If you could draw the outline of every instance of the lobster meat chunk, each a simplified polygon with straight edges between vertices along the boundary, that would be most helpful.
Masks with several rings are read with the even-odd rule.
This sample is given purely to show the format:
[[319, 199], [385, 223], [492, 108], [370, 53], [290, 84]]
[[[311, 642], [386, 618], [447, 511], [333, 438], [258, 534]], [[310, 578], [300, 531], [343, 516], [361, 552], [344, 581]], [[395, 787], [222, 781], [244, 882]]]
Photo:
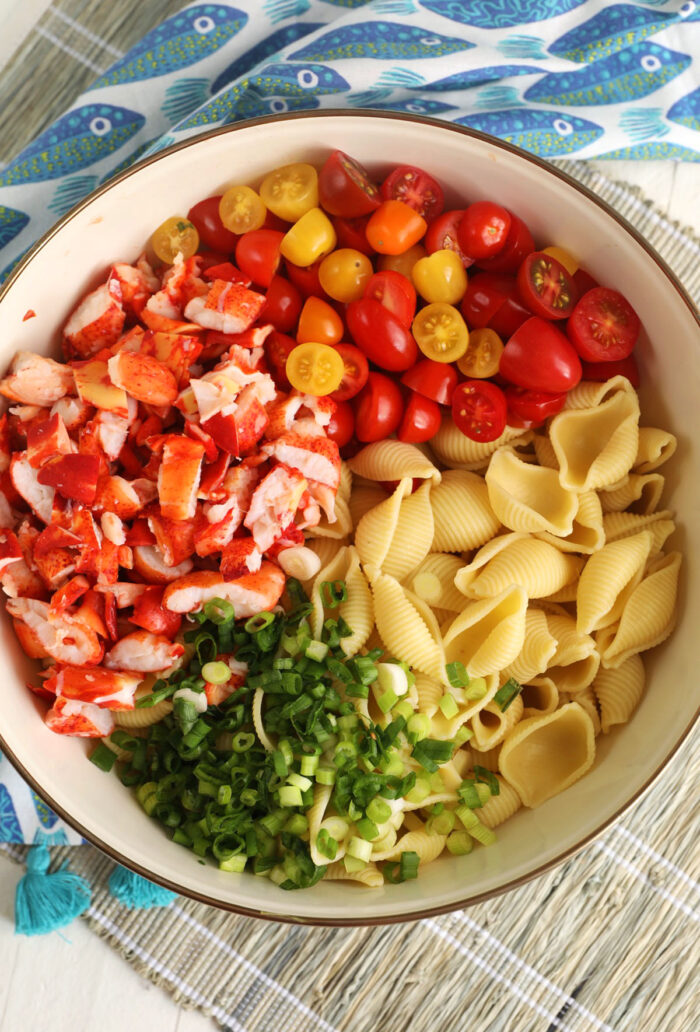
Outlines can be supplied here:
[[92, 703], [69, 699], [62, 696], [57, 696], [53, 705], [45, 715], [44, 720], [49, 729], [55, 733], [79, 737], [94, 738], [107, 737], [115, 728], [114, 720], [110, 712]]
[[89, 703], [101, 708], [111, 710], [134, 710], [134, 694], [142, 679], [137, 673], [115, 669], [87, 669], [79, 667], [63, 666], [53, 676], [44, 682], [44, 688], [54, 692], [56, 696], [85, 703]]
[[307, 487], [307, 481], [301, 472], [279, 464], [258, 484], [252, 496], [249, 510], [244, 521], [245, 527], [250, 530], [260, 551], [265, 552], [280, 534], [280, 530], [292, 521], [300, 501]]
[[50, 406], [65, 396], [75, 392], [74, 374], [71, 367], [48, 358], [28, 351], [19, 351], [14, 357], [8, 374], [0, 381], [0, 393], [14, 402], [45, 407]]
[[248, 617], [273, 608], [278, 602], [284, 590], [285, 576], [279, 566], [265, 560], [257, 572], [249, 573], [227, 582], [218, 571], [196, 571], [168, 585], [163, 595], [163, 605], [172, 612], [185, 613], [201, 609], [204, 604], [214, 598], [226, 599], [232, 603], [237, 618]]
[[185, 652], [184, 646], [162, 635], [154, 634], [146, 630], [139, 630], [128, 634], [119, 640], [105, 656], [104, 664], [108, 669], [136, 671], [143, 673], [160, 671], [170, 668]]
[[192, 298], [183, 310], [185, 318], [208, 329], [230, 334], [241, 333], [246, 330], [257, 320], [265, 303], [265, 296], [249, 289], [241, 284], [219, 279], [215, 279], [206, 295]]
[[122, 293], [119, 279], [111, 276], [108, 281], [86, 295], [73, 312], [64, 328], [63, 335], [63, 347], [68, 358], [88, 358], [104, 348], [109, 348], [117, 342], [123, 330], [126, 314], [122, 304]]

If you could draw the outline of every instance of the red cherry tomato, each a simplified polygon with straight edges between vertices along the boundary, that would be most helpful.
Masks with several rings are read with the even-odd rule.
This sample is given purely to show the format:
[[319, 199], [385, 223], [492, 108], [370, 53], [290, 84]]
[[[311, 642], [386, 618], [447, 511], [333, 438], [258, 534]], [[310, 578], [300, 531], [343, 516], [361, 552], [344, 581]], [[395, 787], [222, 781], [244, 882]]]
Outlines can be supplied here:
[[518, 295], [516, 282], [513, 277], [498, 273], [480, 272], [470, 278], [465, 295], [461, 303], [461, 311], [470, 329], [489, 327], [506, 339], [531, 315], [530, 311], [521, 304]]
[[408, 401], [397, 434], [399, 440], [406, 443], [418, 443], [428, 441], [436, 434], [440, 427], [442, 416], [440, 406], [434, 401], [412, 390]]
[[460, 247], [458, 237], [458, 226], [464, 213], [464, 209], [445, 211], [430, 223], [423, 243], [429, 255], [438, 250], [450, 249], [456, 253], [465, 267], [469, 267], [474, 262]]
[[326, 160], [320, 171], [318, 183], [320, 204], [329, 214], [349, 218], [365, 215], [377, 208], [381, 200], [378, 187], [372, 181], [367, 172], [358, 162], [340, 150], [334, 150]]
[[352, 408], [348, 402], [336, 402], [336, 409], [325, 429], [326, 436], [331, 440], [335, 441], [339, 448], [344, 448], [352, 440], [355, 426], [355, 418]]
[[281, 276], [274, 275], [267, 290], [265, 304], [258, 319], [264, 323], [272, 323], [276, 330], [286, 333], [295, 330], [302, 307], [303, 301], [300, 293], [293, 283]]
[[568, 318], [574, 309], [578, 294], [573, 278], [562, 264], [550, 255], [540, 252], [532, 252], [522, 261], [517, 276], [517, 288], [522, 301], [532, 313], [546, 319], [558, 320]]
[[526, 224], [517, 216], [511, 213], [511, 224], [505, 244], [495, 257], [480, 259], [478, 265], [487, 271], [515, 273], [526, 255], [535, 250], [534, 240]]
[[393, 379], [383, 374], [375, 372], [370, 372], [367, 384], [353, 401], [356, 424], [356, 437], [363, 443], [382, 440], [394, 433], [400, 424], [403, 411], [403, 402], [400, 389]]
[[505, 247], [511, 224], [511, 215], [505, 208], [490, 201], [479, 201], [467, 206], [458, 225], [458, 240], [461, 250], [473, 260], [488, 259], [498, 254]]
[[384, 270], [372, 275], [365, 286], [364, 297], [373, 299], [379, 302], [400, 320], [403, 325], [410, 327], [415, 316], [416, 302], [416, 291], [411, 281], [401, 273], [391, 270]]
[[322, 259], [319, 259], [311, 265], [306, 267], [295, 266], [289, 262], [285, 262], [285, 268], [288, 278], [296, 287], [303, 297], [316, 296], [316, 297], [327, 298], [319, 280], [318, 272]]
[[354, 341], [367, 358], [379, 367], [393, 372], [406, 370], [414, 364], [418, 356], [418, 347], [409, 329], [387, 308], [373, 298], [363, 298], [348, 304], [346, 312], [348, 329]]
[[582, 372], [580, 360], [571, 343], [551, 322], [533, 316], [521, 325], [507, 342], [500, 360], [499, 373], [510, 383], [533, 390], [555, 393], [569, 390], [580, 381]]
[[458, 373], [452, 364], [437, 362], [427, 358], [419, 361], [402, 376], [401, 383], [438, 404], [447, 405], [451, 404], [453, 394], [458, 382]]
[[400, 200], [407, 204], [420, 214], [426, 221], [430, 221], [438, 216], [444, 208], [444, 196], [442, 188], [434, 177], [418, 167], [407, 165], [401, 165], [394, 169], [381, 185], [381, 195], [385, 200], [389, 199]]
[[508, 386], [505, 391], [508, 413], [508, 425], [517, 426], [527, 424], [529, 429], [531, 426], [543, 424], [546, 419], [560, 411], [563, 407], [567, 396], [567, 392], [550, 393], [522, 388], [515, 386]]
[[473, 441], [490, 442], [500, 437], [506, 426], [507, 409], [505, 396], [501, 388], [487, 380], [469, 380], [459, 384], [454, 393], [452, 403], [452, 415], [457, 428]]
[[238, 239], [237, 235], [225, 228], [219, 215], [219, 202], [222, 195], [218, 195], [201, 200], [189, 210], [187, 217], [197, 230], [201, 242], [214, 251], [219, 251], [226, 255], [234, 251]]
[[338, 351], [343, 359], [345, 370], [339, 386], [335, 391], [331, 393], [331, 398], [337, 402], [344, 402], [356, 396], [366, 383], [369, 375], [369, 368], [367, 359], [360, 349], [344, 342], [334, 345], [334, 350]]
[[599, 285], [597, 281], [584, 269], [579, 267], [573, 277], [577, 292], [577, 296], [580, 298], [590, 290]]
[[640, 373], [633, 353], [626, 358], [610, 362], [582, 362], [583, 372], [582, 379], [603, 382], [617, 375], [625, 376], [636, 390], [640, 385]]
[[366, 229], [370, 216], [362, 216], [355, 218], [332, 217], [331, 221], [337, 235], [337, 248], [348, 248], [356, 250], [373, 257], [374, 252], [366, 237]]
[[292, 390], [286, 371], [287, 360], [290, 354], [298, 345], [297, 341], [281, 332], [273, 331], [265, 340], [263, 346], [269, 369], [276, 385], [282, 390], [288, 391]]
[[280, 263], [280, 245], [284, 235], [281, 231], [265, 229], [258, 229], [244, 233], [238, 240], [236, 247], [236, 263], [241, 271], [248, 275], [252, 282], [258, 286], [269, 287]]
[[624, 296], [617, 291], [602, 287], [596, 287], [586, 293], [577, 304], [568, 322], [567, 333], [579, 356], [589, 362], [617, 361], [628, 357], [634, 349], [641, 327], [639, 317]]

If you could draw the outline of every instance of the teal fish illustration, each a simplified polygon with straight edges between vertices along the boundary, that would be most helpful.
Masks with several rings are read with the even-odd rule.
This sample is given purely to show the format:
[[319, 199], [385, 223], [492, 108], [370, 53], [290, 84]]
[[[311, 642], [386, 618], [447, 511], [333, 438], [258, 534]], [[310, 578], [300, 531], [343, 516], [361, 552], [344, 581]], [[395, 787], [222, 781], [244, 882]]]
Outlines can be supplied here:
[[248, 50], [225, 68], [212, 83], [211, 90], [212, 95], [217, 93], [231, 82], [241, 77], [261, 63], [295, 42], [299, 39], [319, 29], [324, 27], [325, 23], [301, 23], [297, 22], [280, 28]]
[[432, 116], [438, 116], [450, 111], [458, 110], [455, 106], [444, 103], [427, 98], [420, 98], [416, 97], [392, 102], [380, 99], [366, 101], [360, 104], [354, 103], [354, 106], [370, 109], [402, 112]]
[[483, 88], [478, 91], [474, 103], [475, 108], [483, 110], [488, 110], [501, 109], [506, 107], [511, 108], [524, 104], [520, 99], [518, 91], [515, 87], [502, 85], [490, 85]]
[[691, 22], [700, 21], [700, 5], [697, 0], [686, 0], [679, 9], [677, 13], [679, 17], [686, 21]]
[[689, 94], [676, 101], [668, 111], [666, 117], [672, 121], [691, 129], [700, 130], [700, 87]]
[[594, 16], [561, 36], [548, 49], [551, 54], [581, 63], [589, 63], [614, 53], [664, 29], [675, 20], [673, 13], [647, 9], [624, 3], [607, 5]]
[[261, 96], [302, 96], [311, 91], [317, 94], [332, 94], [350, 90], [350, 85], [345, 78], [328, 66], [311, 62], [298, 65], [288, 62], [266, 64], [259, 73], [250, 76], [247, 83]]
[[459, 117], [456, 122], [493, 135], [541, 156], [555, 157], [574, 152], [583, 148], [603, 135], [604, 129], [593, 122], [572, 115], [534, 109], [515, 108]]
[[513, 35], [499, 41], [495, 44], [495, 48], [508, 60], [529, 59], [538, 60], [546, 60], [545, 42], [541, 37], [525, 35]]
[[141, 144], [130, 154], [104, 176], [100, 181], [101, 184], [106, 182], [113, 177], [138, 161], [146, 152], [160, 137], [156, 137], [146, 141]]
[[645, 97], [684, 71], [692, 63], [689, 55], [671, 50], [649, 41], [642, 41], [576, 70], [546, 74], [531, 86], [524, 94], [525, 100], [568, 106], [586, 106], [612, 104]]
[[43, 828], [50, 829], [55, 825], [58, 820], [57, 815], [51, 810], [40, 796], [31, 790], [31, 796], [35, 811]]
[[216, 52], [243, 28], [248, 20], [248, 15], [239, 9], [222, 4], [210, 3], [192, 6], [170, 17], [145, 35], [141, 41], [92, 84], [91, 89], [154, 78], [184, 69]]
[[662, 137], [668, 135], [671, 131], [670, 127], [664, 121], [662, 108], [645, 108], [633, 107], [623, 111], [620, 116], [619, 121], [620, 128], [635, 142], [647, 141], [655, 137]]
[[245, 92], [232, 112], [223, 120], [226, 123], [241, 119], [260, 117], [272, 114], [280, 114], [290, 111], [317, 109], [320, 105], [318, 98], [311, 94], [298, 97], [279, 97], [263, 98], [256, 94], [253, 89]]
[[177, 80], [166, 89], [165, 100], [161, 106], [161, 110], [172, 126], [180, 121], [207, 101], [209, 93], [209, 80], [205, 78], [185, 78]]
[[[2, 284], [10, 275], [31, 248], [32, 245], [25, 248], [8, 263], [0, 273], [0, 284]], [[0, 812], [1, 810], [1, 801], [0, 799]]]
[[348, 9], [353, 9], [366, 4], [367, 0], [321, 0], [325, 3], [330, 4], [335, 7], [340, 7]]
[[144, 116], [132, 110], [107, 104], [88, 104], [73, 110], [62, 116], [43, 132], [0, 173], [0, 186], [4, 186], [55, 179], [78, 171], [95, 163], [121, 147], [139, 131], [145, 122]]
[[214, 97], [177, 126], [178, 131], [232, 120], [231, 116], [235, 116], [236, 107], [239, 100], [246, 92], [247, 86], [234, 83]]
[[541, 69], [536, 66], [506, 64], [461, 70], [441, 79], [415, 86], [406, 83], [404, 88], [413, 89], [419, 89], [423, 92], [442, 92], [457, 91], [483, 85], [503, 79], [521, 75], [541, 73]]
[[0, 783], [0, 842], [22, 842], [23, 838], [21, 829], [14, 805], [12, 799], [8, 790], [4, 784]]
[[293, 60], [333, 61], [349, 58], [369, 58], [381, 60], [401, 59], [406, 60], [439, 57], [473, 48], [474, 44], [462, 38], [443, 35], [422, 27], [394, 22], [377, 21], [340, 26], [323, 34], [289, 56]]
[[596, 156], [596, 160], [608, 159], [613, 160], [679, 160], [691, 162], [700, 162], [700, 150], [696, 151], [675, 143], [664, 141], [655, 141], [648, 143], [640, 143], [601, 154]]
[[2, 248], [17, 236], [23, 230], [30, 220], [30, 216], [21, 211], [8, 207], [0, 205], [0, 248]]
[[264, 0], [263, 10], [273, 24], [287, 18], [298, 17], [307, 12], [311, 8], [310, 0]]
[[545, 20], [567, 13], [583, 4], [587, 0], [537, 0], [536, 4], [528, 0], [451, 0], [419, 0], [420, 5], [430, 11], [460, 23], [486, 29], [499, 29], [512, 27], [516, 25]]
[[74, 176], [62, 181], [58, 185], [51, 201], [47, 208], [60, 217], [66, 213], [80, 200], [92, 191], [98, 182], [98, 176], [89, 174]]

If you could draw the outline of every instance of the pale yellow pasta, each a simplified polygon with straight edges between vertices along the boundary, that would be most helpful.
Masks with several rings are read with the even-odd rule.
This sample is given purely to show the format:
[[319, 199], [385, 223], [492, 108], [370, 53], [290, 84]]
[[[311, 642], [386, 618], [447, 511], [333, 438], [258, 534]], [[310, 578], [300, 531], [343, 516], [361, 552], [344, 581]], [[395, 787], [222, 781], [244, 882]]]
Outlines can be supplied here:
[[489, 502], [488, 491], [483, 478], [476, 474], [460, 470], [447, 470], [444, 474], [441, 484], [432, 489], [431, 498], [434, 520], [434, 536], [432, 544], [432, 552], [456, 552], [479, 547], [493, 537], [500, 527], [500, 521], [493, 512]]
[[344, 539], [350, 534], [353, 528], [353, 522], [349, 506], [348, 500], [336, 495], [334, 510], [335, 519], [331, 523], [324, 513], [319, 523], [310, 528], [306, 532], [307, 537], [311, 539], [319, 538]]
[[651, 548], [651, 555], [662, 549], [667, 539], [675, 530], [675, 524], [670, 510], [660, 510], [649, 514], [638, 514], [626, 512], [614, 512], [605, 515], [603, 522], [606, 540], [613, 541], [633, 535], [643, 529], [650, 531], [653, 537]]
[[[318, 573], [314, 581], [310, 596], [310, 600], [314, 607], [310, 619], [311, 630], [316, 639], [320, 641], [325, 620], [329, 618], [336, 619], [341, 616], [353, 633], [341, 639], [340, 647], [346, 655], [352, 656], [362, 649], [370, 635], [374, 624], [374, 616], [372, 596], [367, 580], [361, 568], [357, 549], [353, 546], [346, 546], [338, 552], [331, 562]], [[324, 604], [321, 585], [326, 582], [344, 581], [347, 589], [347, 598], [336, 607], [331, 609]]]
[[555, 535], [548, 532], [541, 532], [536, 536], [563, 551], [590, 554], [602, 547], [605, 542], [603, 512], [599, 496], [593, 491], [587, 491], [578, 495], [578, 505], [571, 532], [566, 535]]
[[440, 472], [419, 448], [414, 445], [387, 439], [369, 444], [348, 461], [348, 465], [353, 474], [374, 481], [393, 481], [408, 478], [432, 479], [437, 484], [441, 478]]
[[566, 585], [558, 591], [550, 595], [543, 597], [543, 601], [548, 601], [556, 603], [568, 603], [576, 601], [578, 582], [573, 580], [570, 584]]
[[404, 497], [401, 502], [391, 542], [382, 566], [383, 571], [399, 580], [403, 579], [420, 564], [430, 550], [434, 533], [433, 511], [430, 503], [431, 481], [426, 481], [418, 490]]
[[457, 428], [451, 417], [447, 416], [442, 421], [441, 427], [430, 442], [431, 449], [440, 462], [453, 469], [473, 470], [482, 468], [488, 463], [490, 456], [505, 444], [513, 444], [517, 441], [521, 444], [531, 441], [531, 432], [524, 432], [519, 429], [507, 427], [501, 436], [492, 442], [486, 443], [471, 440]]
[[540, 466], [554, 469], [558, 469], [558, 461], [550, 440], [548, 434], [535, 434], [533, 437], [533, 444], [535, 455]]
[[[365, 867], [357, 871], [348, 872], [342, 860], [333, 862], [327, 866], [324, 880], [338, 880], [358, 883], [370, 888], [379, 888], [383, 886], [384, 882], [383, 874], [374, 863], [368, 862]], [[322, 859], [321, 863], [328, 863], [327, 859]]]
[[412, 480], [404, 478], [399, 483], [393, 493], [373, 508], [367, 511], [356, 526], [355, 543], [361, 561], [365, 567], [372, 567], [380, 571], [390, 549], [398, 521], [402, 501], [412, 491]]
[[487, 770], [495, 773], [499, 770], [498, 761], [501, 747], [500, 744], [488, 750], [478, 750], [474, 744], [470, 742], [473, 764], [481, 766]]
[[336, 498], [341, 498], [347, 502], [351, 495], [353, 483], [353, 474], [348, 464], [345, 460], [341, 460], [340, 479]]
[[393, 656], [406, 662], [414, 669], [435, 677], [441, 677], [443, 665], [443, 650], [435, 635], [424, 618], [425, 614], [415, 597], [393, 578], [385, 574], [379, 574], [371, 580], [377, 630], [388, 652]]
[[447, 791], [456, 793], [465, 777], [468, 770], [471, 764], [471, 754], [469, 749], [465, 748], [461, 748], [456, 751], [451, 760], [440, 766], [439, 772]]
[[630, 590], [641, 580], [653, 540], [650, 531], [643, 530], [638, 533], [608, 544], [591, 556], [580, 576], [577, 597], [577, 630], [584, 634], [611, 625], [618, 620]]
[[480, 549], [469, 564], [461, 569], [455, 578], [455, 586], [469, 598], [485, 598], [499, 594], [515, 583], [520, 585], [531, 599], [550, 595], [578, 578], [583, 562], [578, 557], [564, 553], [546, 542], [518, 533], [511, 533], [494, 538]]
[[252, 718], [255, 732], [260, 742], [266, 751], [273, 752], [276, 747], [266, 732], [262, 716], [262, 711], [264, 699], [264, 692], [262, 687], [257, 687], [254, 692], [251, 709], [252, 709]]
[[518, 694], [504, 712], [496, 702], [490, 702], [478, 711], [471, 719], [471, 727], [474, 733], [474, 745], [484, 751], [494, 748], [502, 743], [506, 736], [521, 719], [523, 712], [523, 703], [521, 698]]
[[620, 393], [637, 395], [629, 380], [622, 376], [615, 376], [604, 382], [583, 380], [567, 393], [564, 406], [564, 410], [581, 409], [590, 409], [598, 406]]
[[498, 676], [494, 673], [485, 677], [487, 688], [486, 692], [482, 698], [473, 701], [463, 697], [463, 693], [458, 689], [447, 689], [457, 699], [458, 709], [454, 717], [446, 718], [439, 708], [431, 717], [431, 724], [430, 737], [441, 740], [450, 740], [454, 738], [459, 728], [484, 709], [492, 700], [498, 689]]
[[557, 471], [522, 462], [511, 449], [504, 448], [492, 456], [485, 478], [490, 506], [502, 524], [513, 531], [529, 533], [548, 531], [558, 536], [565, 536], [571, 533], [578, 508], [577, 494], [561, 486]]
[[438, 709], [439, 702], [443, 695], [445, 690], [442, 682], [419, 671], [415, 673], [415, 687], [417, 695], [417, 705], [419, 712], [425, 713], [427, 716], [432, 717]]
[[478, 811], [478, 816], [482, 823], [493, 830], [507, 820], [522, 807], [522, 803], [516, 790], [502, 777], [497, 775], [497, 780], [499, 784], [499, 794], [491, 797]]
[[607, 490], [603, 489], [599, 493], [603, 513], [618, 512], [628, 509], [632, 512], [645, 514], [652, 513], [658, 508], [665, 485], [665, 479], [661, 474], [655, 473], [643, 474], [631, 473], [617, 484], [613, 485]]
[[414, 852], [418, 855], [421, 868], [435, 860], [443, 850], [446, 842], [446, 835], [430, 834], [424, 831], [417, 830], [407, 832], [389, 849], [372, 855], [372, 860], [398, 860], [403, 851]]
[[360, 483], [354, 483], [348, 504], [353, 527], [357, 527], [361, 519], [367, 512], [387, 499], [387, 492], [380, 484], [369, 481], [364, 481]]
[[607, 735], [613, 727], [627, 722], [638, 705], [644, 692], [645, 682], [645, 670], [643, 661], [638, 654], [634, 654], [615, 669], [601, 669], [593, 683], [592, 688], [600, 709], [602, 732]]
[[569, 665], [580, 661], [588, 657], [595, 652], [595, 641], [589, 634], [578, 630], [576, 618], [558, 608], [551, 607], [546, 613], [548, 629], [557, 642], [557, 647], [551, 661], [551, 665]]
[[[334, 787], [315, 783], [313, 791], [314, 795], [312, 804], [305, 814], [308, 821], [309, 833], [309, 851], [314, 864], [324, 866], [328, 860], [317, 850], [317, 838], [328, 807]], [[340, 843], [341, 857], [344, 853], [344, 845]]]
[[594, 694], [591, 684], [582, 691], [575, 694], [565, 693], [560, 697], [560, 706], [572, 702], [576, 702], [584, 709], [591, 719], [596, 737], [601, 733], [602, 727], [595, 694]]
[[541, 610], [528, 607], [525, 616], [525, 632], [523, 644], [520, 652], [513, 662], [502, 671], [506, 678], [512, 677], [521, 684], [525, 684], [545, 671], [557, 649], [557, 640], [550, 631], [545, 613]]
[[[312, 550], [319, 558], [321, 562], [321, 569], [330, 564], [335, 558], [343, 547], [345, 547], [348, 543], [347, 539], [343, 540], [321, 537], [323, 538], [309, 539], [306, 542], [306, 546]], [[310, 577], [306, 584], [312, 583], [315, 577]]]
[[521, 651], [524, 642], [527, 596], [520, 586], [512, 586], [500, 594], [491, 598], [468, 603], [464, 610], [450, 625], [443, 637], [445, 659], [447, 663], [457, 661], [462, 662], [471, 676], [481, 676], [502, 670], [515, 660]]
[[523, 704], [523, 720], [533, 716], [543, 715], [553, 712], [559, 706], [559, 693], [553, 680], [546, 676], [534, 677], [528, 684], [523, 685], [521, 693]]
[[160, 721], [173, 710], [173, 703], [171, 699], [165, 699], [151, 707], [139, 707], [132, 710], [113, 710], [113, 716], [117, 727], [131, 730], [147, 727]]
[[516, 791], [526, 807], [534, 807], [567, 788], [585, 774], [593, 764], [595, 757], [595, 735], [591, 717], [574, 701], [547, 715], [533, 717], [520, 721], [507, 736], [501, 748], [499, 760], [500, 772]]
[[600, 665], [600, 654], [594, 650], [590, 655], [567, 664], [551, 664], [542, 677], [549, 680], [554, 686], [559, 694], [565, 693], [576, 694], [587, 688], [596, 676]]
[[675, 452], [677, 447], [677, 438], [669, 432], [658, 428], [648, 427], [640, 427], [637, 453], [633, 465], [634, 471], [642, 474], [651, 472], [669, 460]]
[[446, 553], [430, 552], [406, 580], [408, 587], [434, 610], [444, 610], [452, 612], [459, 612], [464, 607], [464, 595], [455, 587], [455, 576], [464, 564], [457, 556]]
[[549, 429], [550, 439], [559, 464], [559, 479], [563, 487], [578, 492], [601, 488], [614, 483], [629, 472], [637, 454], [638, 436], [639, 404], [636, 392], [619, 391], [595, 408], [577, 409], [565, 409], [552, 418]]

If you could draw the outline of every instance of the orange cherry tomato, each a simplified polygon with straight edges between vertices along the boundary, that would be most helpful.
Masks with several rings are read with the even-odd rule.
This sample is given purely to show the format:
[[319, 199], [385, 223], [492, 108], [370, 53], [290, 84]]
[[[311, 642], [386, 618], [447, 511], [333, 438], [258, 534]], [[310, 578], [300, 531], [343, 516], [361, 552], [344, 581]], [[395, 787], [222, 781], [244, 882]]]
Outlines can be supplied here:
[[398, 200], [385, 200], [371, 216], [367, 224], [366, 234], [369, 242], [377, 253], [381, 254], [400, 255], [419, 242], [427, 230], [427, 221], [407, 204]]
[[312, 295], [306, 299], [300, 314], [297, 332], [297, 342], [302, 343], [309, 341], [333, 345], [341, 341], [343, 334], [343, 322], [341, 318], [331, 305], [322, 299]]
[[494, 376], [498, 373], [500, 360], [504, 347], [502, 340], [494, 330], [486, 327], [470, 331], [469, 336], [467, 350], [457, 362], [458, 369], [469, 378], [486, 379]]

